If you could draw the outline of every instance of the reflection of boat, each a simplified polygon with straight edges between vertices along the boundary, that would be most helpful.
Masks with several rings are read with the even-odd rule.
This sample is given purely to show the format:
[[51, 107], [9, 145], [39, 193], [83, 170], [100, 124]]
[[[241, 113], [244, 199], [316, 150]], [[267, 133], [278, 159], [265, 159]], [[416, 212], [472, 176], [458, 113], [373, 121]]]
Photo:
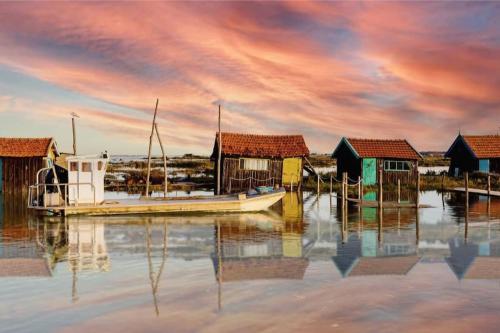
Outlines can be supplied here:
[[245, 212], [265, 210], [281, 199], [286, 194], [283, 189], [271, 191], [267, 193], [248, 195], [243, 194], [205, 197], [165, 198], [154, 198], [148, 197], [137, 199], [125, 199], [108, 201], [104, 200], [104, 175], [108, 158], [104, 156], [74, 156], [67, 159], [68, 175], [68, 183], [63, 183], [58, 181], [57, 173], [54, 167], [41, 169], [37, 175], [37, 183], [29, 187], [28, 207], [43, 213], [54, 213], [64, 215], [73, 215], [77, 214], [92, 215], [140, 214], [149, 213], [228, 212]]

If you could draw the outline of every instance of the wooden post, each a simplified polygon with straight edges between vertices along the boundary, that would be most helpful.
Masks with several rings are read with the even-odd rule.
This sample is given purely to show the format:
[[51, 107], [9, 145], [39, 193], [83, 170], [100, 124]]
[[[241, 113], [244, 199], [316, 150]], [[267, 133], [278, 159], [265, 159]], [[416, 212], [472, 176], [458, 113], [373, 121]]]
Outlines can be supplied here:
[[469, 202], [469, 177], [468, 172], [466, 172], [464, 173], [465, 187], [466, 203], [466, 207], [468, 210]]
[[364, 198], [364, 187], [363, 182], [361, 176], [360, 178], [360, 192], [361, 196], [360, 198], [361, 206], [362, 206]]
[[491, 176], [492, 175], [488, 174], [487, 179], [487, 191], [489, 197], [491, 194]]
[[442, 192], [444, 192], [445, 176], [447, 174], [443, 173], [442, 176], [441, 188]]
[[149, 141], [148, 156], [147, 178], [146, 181], [146, 197], [149, 197], [149, 184], [151, 168], [151, 155], [152, 143], [154, 132], [156, 120], [157, 111], [159, 100], [160, 99], [157, 99], [153, 118], [151, 132]]
[[331, 173], [330, 175], [330, 196], [332, 195], [333, 187], [333, 177]]
[[290, 186], [290, 192], [293, 192], [293, 181], [291, 181]]
[[397, 184], [397, 203], [400, 204], [401, 202], [401, 185], [400, 180], [398, 177]]
[[217, 170], [217, 195], [221, 195], [221, 160], [222, 146], [221, 125], [221, 107], [219, 103], [218, 110], [218, 149]]
[[321, 175], [317, 174], [317, 195], [321, 194], [320, 193], [320, 176]]
[[167, 166], [167, 161], [165, 152], [161, 139], [158, 128], [156, 122], [154, 125], [157, 136], [161, 150], [163, 159], [164, 175], [164, 195], [165, 199], [167, 197], [168, 189], [168, 180], [167, 175], [168, 177]]
[[420, 172], [417, 171], [417, 175], [416, 194], [416, 207], [418, 210], [420, 203], [419, 205], [420, 199]]
[[383, 177], [382, 169], [380, 169], [379, 172], [379, 194], [378, 203], [378, 207], [381, 208], [383, 207], [383, 182], [382, 175]]
[[362, 199], [362, 189], [361, 180], [361, 176], [358, 176], [358, 200], [361, 201]]
[[72, 120], [72, 126], [73, 144], [73, 155], [77, 156], [76, 139], [76, 133], [75, 118], [76, 114], [71, 114], [73, 115]]
[[342, 180], [344, 184], [343, 189], [343, 193], [342, 195], [343, 201], [344, 199], [347, 204], [348, 192], [348, 183], [347, 176], [348, 178], [346, 171], [345, 173], [344, 171]]

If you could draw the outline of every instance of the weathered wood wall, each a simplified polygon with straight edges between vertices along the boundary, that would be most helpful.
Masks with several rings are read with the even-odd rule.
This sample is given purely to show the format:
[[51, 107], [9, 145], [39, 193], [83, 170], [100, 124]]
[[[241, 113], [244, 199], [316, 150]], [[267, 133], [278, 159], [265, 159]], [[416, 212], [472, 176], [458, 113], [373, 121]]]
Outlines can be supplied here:
[[2, 160], [2, 174], [3, 178], [2, 185], [2, 191], [5, 193], [16, 193], [27, 192], [29, 185], [35, 184], [36, 180], [36, 174], [43, 166], [43, 158], [38, 157], [26, 158], [20, 158], [0, 157]]
[[[282, 170], [283, 160], [270, 160], [270, 164], [269, 169], [260, 171], [256, 170], [241, 170], [239, 164], [239, 158], [232, 158], [222, 157], [222, 171], [221, 175], [222, 181], [222, 193], [233, 193], [244, 192], [251, 188], [258, 186], [270, 186], [276, 184], [281, 186], [282, 176]], [[252, 179], [247, 179], [251, 177]]]
[[[409, 171], [384, 171], [384, 163], [385, 159], [377, 159], [377, 182], [378, 180], [378, 173], [381, 168], [382, 170], [382, 177], [383, 184], [397, 184], [397, 180], [399, 179], [402, 185], [415, 185], [416, 183], [418, 171], [418, 161], [410, 161], [412, 165]], [[387, 160], [394, 161], [405, 161], [407, 160], [391, 159]]]

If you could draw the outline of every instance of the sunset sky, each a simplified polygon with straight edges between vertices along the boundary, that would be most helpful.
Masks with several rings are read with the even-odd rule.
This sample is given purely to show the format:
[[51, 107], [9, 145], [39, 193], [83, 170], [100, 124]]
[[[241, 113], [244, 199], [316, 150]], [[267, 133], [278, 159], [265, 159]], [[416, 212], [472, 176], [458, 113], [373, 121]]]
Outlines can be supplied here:
[[0, 3], [0, 136], [54, 136], [62, 151], [71, 151], [71, 112], [78, 112], [78, 142], [81, 153], [96, 153], [106, 149], [113, 154], [145, 154], [155, 100], [159, 98], [159, 127], [169, 155], [210, 152], [217, 127], [217, 103], [223, 107], [223, 130], [248, 133], [303, 134], [312, 152], [331, 152], [342, 136], [377, 138], [407, 138], [418, 150], [445, 150], [460, 128], [463, 133], [496, 134], [500, 126], [500, 2], [423, 2], [317, 3], [294, 2], [142, 3]]

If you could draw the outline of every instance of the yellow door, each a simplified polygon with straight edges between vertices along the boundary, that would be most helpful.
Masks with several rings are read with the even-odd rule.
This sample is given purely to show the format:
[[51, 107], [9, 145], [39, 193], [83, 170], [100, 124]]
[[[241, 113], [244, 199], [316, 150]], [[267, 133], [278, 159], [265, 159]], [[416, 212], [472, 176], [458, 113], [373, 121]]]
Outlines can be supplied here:
[[301, 158], [287, 158], [283, 160], [283, 184], [289, 185], [291, 183], [297, 184], [301, 179]]

